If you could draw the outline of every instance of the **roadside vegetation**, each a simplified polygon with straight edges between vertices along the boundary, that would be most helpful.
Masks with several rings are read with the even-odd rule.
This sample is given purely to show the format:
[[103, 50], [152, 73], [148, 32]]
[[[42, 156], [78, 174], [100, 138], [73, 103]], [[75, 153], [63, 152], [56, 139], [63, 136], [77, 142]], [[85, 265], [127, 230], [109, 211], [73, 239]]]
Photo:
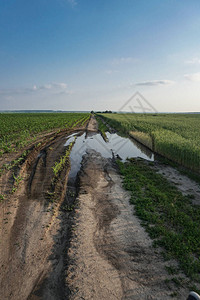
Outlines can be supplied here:
[[[135, 159], [131, 159], [126, 163], [118, 162], [119, 169], [123, 177], [123, 182], [124, 188], [131, 192], [131, 204], [134, 204], [135, 213], [140, 219], [142, 224], [152, 239], [154, 240], [153, 247], [162, 247], [165, 260], [177, 259], [179, 268], [169, 265], [167, 269], [170, 275], [177, 275], [171, 279], [178, 285], [187, 285], [187, 287], [199, 292], [198, 282], [200, 282], [200, 206], [192, 204], [192, 195], [185, 196], [174, 186], [167, 181], [162, 175], [156, 173], [151, 167], [152, 162], [146, 163], [140, 160]], [[181, 275], [181, 270], [187, 276], [186, 279]]]
[[70, 165], [70, 159], [69, 161], [70, 155], [70, 153], [73, 146], [75, 142], [76, 138], [77, 137], [75, 137], [73, 142], [70, 143], [65, 152], [65, 154], [61, 157], [60, 157], [59, 161], [56, 161], [53, 167], [52, 166], [54, 176], [52, 180], [52, 186], [53, 188], [60, 175], [62, 171], [66, 166], [66, 165]]
[[164, 156], [169, 159], [194, 171], [200, 173], [200, 132], [199, 128], [200, 124], [200, 115], [196, 114], [101, 114], [108, 124], [121, 132], [129, 134], [137, 140], [147, 146], [152, 150], [159, 154]]
[[102, 120], [102, 118], [97, 115], [95, 115], [95, 117], [98, 123], [98, 129], [100, 132], [105, 141], [107, 141], [106, 131], [109, 131], [108, 127], [106, 125]]
[[53, 130], [70, 129], [75, 127], [79, 125], [82, 126], [88, 121], [90, 117], [90, 113], [0, 113], [0, 156], [4, 153], [12, 152], [16, 151], [30, 143], [32, 139], [34, 139], [36, 135], [45, 131], [49, 132]]
[[[52, 202], [52, 203], [56, 200], [58, 196], [57, 194], [56, 187], [58, 188], [59, 184], [58, 184], [63, 170], [70, 167], [70, 153], [73, 146], [75, 142], [76, 138], [75, 136], [73, 143], [72, 141], [69, 145], [68, 145], [64, 154], [64, 155], [61, 156], [58, 161], [56, 161], [52, 167], [53, 175], [52, 179], [51, 180], [51, 184], [49, 189], [46, 194], [46, 198], [48, 199], [48, 202]], [[62, 187], [62, 186], [63, 185], [59, 186]]]

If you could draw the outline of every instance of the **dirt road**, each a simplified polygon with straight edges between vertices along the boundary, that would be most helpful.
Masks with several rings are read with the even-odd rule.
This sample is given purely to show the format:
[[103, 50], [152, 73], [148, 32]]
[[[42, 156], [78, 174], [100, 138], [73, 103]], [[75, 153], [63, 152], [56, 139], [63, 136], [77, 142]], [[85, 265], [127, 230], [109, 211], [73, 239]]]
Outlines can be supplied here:
[[[64, 146], [68, 135], [73, 133], [69, 130], [42, 137], [43, 138], [30, 148], [29, 153], [26, 159], [17, 169], [6, 171], [0, 178], [0, 193], [4, 194], [5, 199], [0, 204], [0, 229], [1, 233], [0, 250], [0, 300], [51, 299], [62, 299], [65, 292], [64, 275], [64, 250], [66, 249], [69, 238], [70, 220], [70, 212], [62, 210], [62, 206], [65, 201], [68, 173], [69, 169], [67, 167], [62, 171], [53, 189], [52, 187], [52, 180], [54, 177], [52, 166], [65, 154], [66, 149]], [[13, 172], [16, 172], [16, 178], [18, 178], [18, 185], [13, 187]], [[84, 132], [85, 128], [76, 128]]]
[[[63, 154], [65, 150], [63, 146], [66, 140], [66, 133], [58, 135], [53, 136], [38, 147], [34, 148], [25, 162], [21, 167], [18, 174], [23, 178], [14, 194], [5, 192], [11, 187], [11, 176], [10, 171], [0, 178], [0, 187], [8, 197], [0, 205], [1, 238], [0, 249], [0, 263], [1, 267], [0, 280], [0, 300], [56, 300], [69, 299], [73, 300], [86, 299], [102, 300], [115, 299], [153, 299], [160, 300], [171, 299], [171, 294], [176, 291], [176, 287], [167, 285], [166, 280], [170, 278], [165, 269], [166, 264], [158, 250], [152, 249], [152, 242], [144, 230], [136, 216], [134, 216], [133, 206], [129, 205], [129, 195], [122, 187], [122, 181], [114, 160], [103, 158], [97, 151], [89, 150], [83, 159], [79, 179], [79, 191], [76, 212], [71, 212], [73, 204], [66, 194], [68, 175], [68, 169], [63, 170], [54, 193], [56, 197], [52, 202], [48, 193], [51, 188], [51, 182], [53, 175], [52, 166]], [[90, 136], [90, 131], [94, 138], [97, 129], [96, 120], [92, 117], [86, 129], [87, 135]], [[175, 299], [186, 299], [188, 289], [180, 288]], [[71, 195], [76, 193], [67, 190], [67, 194]]]
[[97, 132], [98, 130], [98, 125], [96, 120], [94, 116], [92, 115], [90, 119], [90, 122], [88, 123], [87, 130], [89, 132]]
[[[109, 159], [105, 159], [95, 151], [91, 150], [85, 156], [82, 163], [82, 169], [80, 177], [80, 181], [79, 206], [76, 213], [76, 221], [74, 227], [74, 233], [69, 252], [71, 263], [69, 270], [67, 281], [72, 291], [71, 299], [93, 299], [97, 300], [108, 299], [170, 299], [172, 292], [164, 282], [169, 277], [165, 269], [165, 263], [161, 255], [152, 248], [152, 242], [137, 219], [133, 214], [133, 208], [129, 203], [129, 195], [122, 189], [122, 182], [120, 177], [113, 162]], [[177, 299], [186, 299], [187, 291], [182, 289]]]

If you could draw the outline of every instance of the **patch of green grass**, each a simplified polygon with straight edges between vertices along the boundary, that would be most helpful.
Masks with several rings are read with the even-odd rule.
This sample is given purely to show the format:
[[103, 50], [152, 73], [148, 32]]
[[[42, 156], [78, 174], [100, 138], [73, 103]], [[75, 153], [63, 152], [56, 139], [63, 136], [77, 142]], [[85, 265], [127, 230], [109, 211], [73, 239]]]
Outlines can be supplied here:
[[4, 194], [0, 194], [0, 202], [4, 200], [5, 198]]
[[127, 163], [118, 162], [119, 167], [123, 178], [123, 183], [125, 188], [131, 192], [131, 197], [130, 202], [135, 205], [135, 211], [137, 215], [141, 220], [144, 227], [154, 241], [154, 247], [158, 246], [164, 248], [165, 259], [175, 259], [178, 261], [180, 269], [192, 280], [195, 282], [200, 281], [200, 207], [192, 204], [190, 196], [183, 196], [180, 191], [166, 180], [162, 175], [156, 173], [148, 166], [141, 161], [132, 159]]
[[167, 266], [165, 267], [166, 269], [170, 276], [171, 275], [177, 275], [179, 272], [180, 271], [179, 268], [177, 268], [173, 266], [169, 265], [171, 266]]
[[107, 137], [105, 132], [110, 130], [108, 128], [106, 125], [98, 115], [95, 115], [95, 117], [98, 123], [98, 128], [105, 141], [107, 141]]

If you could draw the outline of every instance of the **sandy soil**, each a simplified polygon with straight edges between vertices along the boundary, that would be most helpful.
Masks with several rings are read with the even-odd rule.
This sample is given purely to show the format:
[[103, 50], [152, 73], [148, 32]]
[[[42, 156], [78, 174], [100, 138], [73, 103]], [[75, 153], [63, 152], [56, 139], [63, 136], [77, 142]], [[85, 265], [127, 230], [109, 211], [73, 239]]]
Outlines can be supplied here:
[[[169, 276], [166, 272], [165, 267], [165, 263], [160, 253], [152, 247], [152, 242], [144, 230], [133, 211], [133, 206], [129, 204], [129, 194], [123, 190], [121, 179], [112, 161], [104, 158], [100, 154], [90, 149], [89, 152], [84, 156], [80, 178], [79, 206], [76, 213], [76, 220], [74, 228], [74, 234], [69, 251], [69, 255], [71, 262], [68, 273], [67, 282], [72, 291], [71, 299], [75, 300], [82, 299], [139, 299], [171, 299], [170, 295], [173, 291], [166, 286], [165, 281]], [[188, 291], [183, 289], [179, 291], [178, 299], [186, 299]]]

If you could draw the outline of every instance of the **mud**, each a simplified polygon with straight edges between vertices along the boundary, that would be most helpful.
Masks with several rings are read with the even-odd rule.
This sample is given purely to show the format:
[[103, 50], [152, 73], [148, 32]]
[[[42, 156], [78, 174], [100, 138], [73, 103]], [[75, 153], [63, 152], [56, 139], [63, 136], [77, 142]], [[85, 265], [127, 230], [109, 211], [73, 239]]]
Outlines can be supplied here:
[[[54, 188], [52, 188], [53, 166], [66, 151], [64, 145], [67, 137], [72, 131], [65, 131], [49, 134], [38, 140], [35, 144], [30, 146], [28, 155], [23, 163], [14, 170], [6, 170], [0, 178], [0, 189], [5, 198], [0, 204], [0, 228], [1, 232], [0, 251], [0, 264], [1, 268], [0, 277], [0, 300], [11, 299], [20, 300], [27, 299], [63, 299], [65, 290], [64, 278], [64, 274], [65, 257], [64, 253], [70, 232], [70, 212], [62, 210], [62, 206], [67, 204], [65, 198], [69, 168], [65, 168], [61, 173]], [[13, 187], [13, 172], [20, 178], [15, 191], [12, 191]], [[8, 163], [16, 157], [12, 154], [7, 156], [2, 159], [2, 163]], [[85, 128], [77, 128], [76, 130], [83, 132]]]
[[[76, 218], [74, 228], [74, 232], [69, 251], [70, 263], [66, 280], [72, 292], [70, 299], [76, 300], [81, 299], [139, 299], [169, 299], [172, 292], [166, 284], [165, 280], [169, 277], [165, 269], [166, 264], [158, 250], [156, 251], [152, 246], [152, 242], [134, 214], [133, 207], [129, 203], [129, 194], [122, 189], [122, 181], [112, 160], [104, 158], [98, 153], [89, 149], [82, 162], [82, 167], [80, 177], [80, 191], [78, 199], [79, 205], [76, 211]], [[187, 289], [181, 288], [176, 299], [186, 299], [187, 293]]]
[[94, 116], [92, 115], [90, 119], [90, 123], [89, 121], [87, 128], [87, 132], [97, 132], [98, 130], [98, 125], [96, 120]]

